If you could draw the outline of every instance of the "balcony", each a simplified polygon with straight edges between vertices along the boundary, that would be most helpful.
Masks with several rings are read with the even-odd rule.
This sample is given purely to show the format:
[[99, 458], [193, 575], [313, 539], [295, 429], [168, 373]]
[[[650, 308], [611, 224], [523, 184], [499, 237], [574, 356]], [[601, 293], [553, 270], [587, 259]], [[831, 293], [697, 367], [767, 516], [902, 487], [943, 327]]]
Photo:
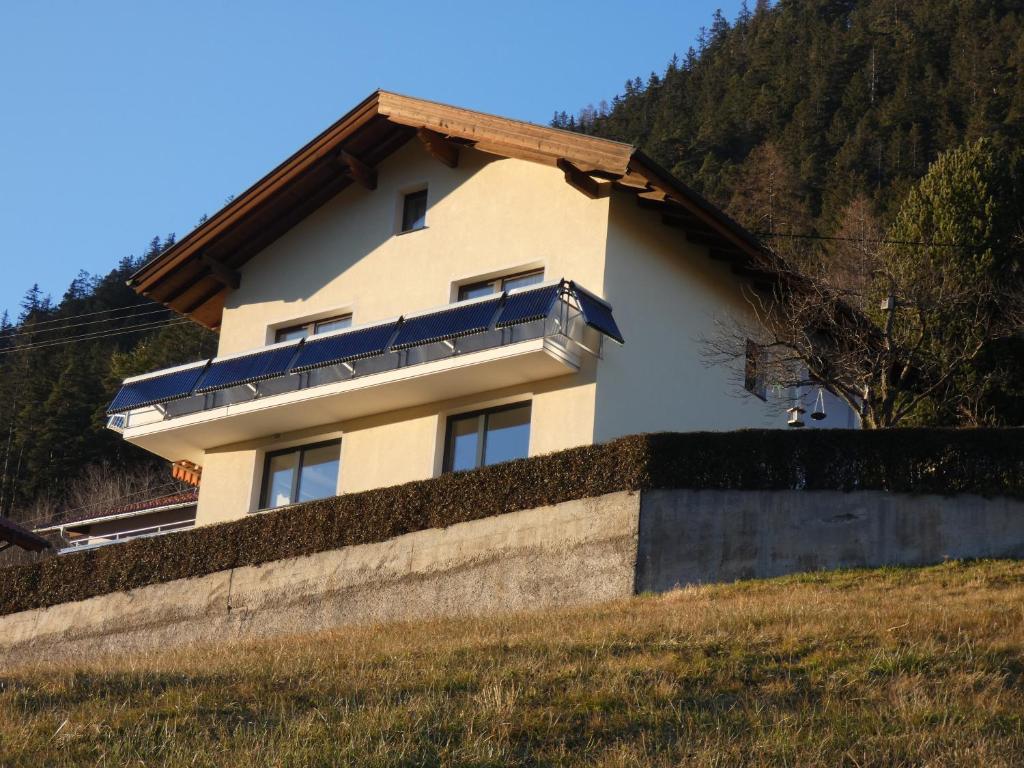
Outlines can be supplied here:
[[586, 355], [600, 357], [604, 336], [623, 342], [608, 305], [571, 281], [560, 281], [457, 303], [436, 310], [407, 315], [391, 321], [329, 333], [127, 379], [108, 410], [108, 425], [130, 442], [170, 460], [188, 460], [201, 464], [204, 452], [211, 448], [284, 432], [308, 428], [576, 373]]

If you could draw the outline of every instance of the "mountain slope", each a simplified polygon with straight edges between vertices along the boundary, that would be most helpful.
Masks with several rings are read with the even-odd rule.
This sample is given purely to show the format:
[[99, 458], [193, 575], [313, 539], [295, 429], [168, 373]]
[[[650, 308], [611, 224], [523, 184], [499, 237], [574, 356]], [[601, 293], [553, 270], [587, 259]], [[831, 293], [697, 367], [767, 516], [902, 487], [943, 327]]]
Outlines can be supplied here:
[[631, 81], [607, 110], [584, 109], [578, 117], [556, 114], [552, 124], [641, 145], [666, 166], [755, 231], [831, 231], [835, 228], [845, 206], [860, 194], [874, 201], [883, 216], [891, 215], [911, 182], [921, 176], [940, 152], [982, 136], [996, 137], [1018, 148], [1024, 136], [1024, 18], [1020, 1], [924, 0], [910, 4], [880, 0], [782, 0], [772, 7], [762, 0], [752, 12], [745, 7], [733, 24], [717, 13], [697, 50], [671, 61], [664, 75]]

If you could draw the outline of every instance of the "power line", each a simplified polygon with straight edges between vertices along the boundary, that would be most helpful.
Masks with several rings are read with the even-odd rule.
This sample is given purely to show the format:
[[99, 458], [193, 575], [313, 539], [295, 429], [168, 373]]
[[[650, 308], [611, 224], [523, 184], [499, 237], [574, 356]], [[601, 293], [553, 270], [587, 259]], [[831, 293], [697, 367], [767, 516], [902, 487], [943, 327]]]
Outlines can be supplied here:
[[140, 317], [162, 313], [171, 313], [168, 309], [160, 307], [142, 312], [107, 318], [40, 329], [34, 325], [28, 326], [31, 330], [13, 330], [13, 328], [25, 328], [25, 326], [15, 326], [8, 332], [0, 333], [0, 339], [12, 338], [64, 331], [85, 326], [107, 323], [111, 323], [123, 320], [134, 320]]
[[818, 240], [878, 244], [923, 246], [928, 247], [969, 248], [977, 248], [981, 246], [952, 243], [882, 239], [830, 236], [802, 233], [752, 232], [756, 237], [769, 237]]
[[191, 324], [189, 320], [183, 318], [179, 319], [173, 319], [154, 321], [112, 331], [97, 331], [64, 339], [46, 341], [22, 346], [15, 346], [5, 350], [0, 350], [0, 356], [24, 351], [32, 351], [72, 343], [102, 339], [131, 333], [135, 333], [175, 326]]
[[36, 326], [64, 322], [68, 320], [86, 317], [90, 317], [101, 314], [107, 314], [131, 310], [143, 307], [149, 307], [156, 306], [155, 302], [141, 302], [141, 303], [130, 305], [129, 306], [83, 313], [72, 315], [62, 318], [56, 318], [49, 320], [42, 320], [32, 323]]

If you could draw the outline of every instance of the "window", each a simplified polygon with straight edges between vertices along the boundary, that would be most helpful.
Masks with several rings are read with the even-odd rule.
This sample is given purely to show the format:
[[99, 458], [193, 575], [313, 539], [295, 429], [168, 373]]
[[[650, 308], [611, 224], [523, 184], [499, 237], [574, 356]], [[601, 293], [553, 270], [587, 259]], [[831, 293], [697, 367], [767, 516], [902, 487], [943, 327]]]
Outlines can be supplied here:
[[271, 453], [266, 456], [260, 509], [271, 509], [290, 504], [324, 498], [336, 495], [340, 460], [340, 439]]
[[408, 232], [426, 227], [425, 221], [427, 206], [427, 189], [414, 192], [404, 195], [402, 213], [401, 232]]
[[766, 400], [767, 390], [763, 361], [764, 353], [763, 347], [747, 338], [746, 344], [744, 378], [744, 388], [760, 399]]
[[277, 329], [275, 333], [275, 342], [280, 342], [300, 339], [312, 335], [350, 327], [352, 323], [352, 318], [351, 314], [347, 314]]
[[449, 417], [447, 426], [444, 465], [444, 472], [463, 471], [526, 457], [528, 453], [531, 411], [531, 404], [527, 402]]
[[544, 270], [540, 269], [506, 276], [461, 286], [458, 293], [458, 300], [472, 299], [504, 291], [508, 291], [540, 283], [544, 281]]

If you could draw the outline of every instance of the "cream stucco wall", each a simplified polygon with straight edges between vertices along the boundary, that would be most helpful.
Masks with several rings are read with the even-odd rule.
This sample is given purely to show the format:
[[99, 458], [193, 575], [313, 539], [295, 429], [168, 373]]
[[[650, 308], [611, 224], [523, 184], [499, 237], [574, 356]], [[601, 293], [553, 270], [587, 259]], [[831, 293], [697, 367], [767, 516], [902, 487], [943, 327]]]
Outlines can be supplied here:
[[[452, 298], [452, 284], [524, 267], [544, 266], [548, 278], [571, 277], [596, 292], [603, 291], [603, 258], [607, 227], [608, 200], [590, 200], [564, 183], [562, 171], [542, 165], [463, 149], [456, 170], [437, 162], [415, 138], [378, 167], [378, 188], [372, 192], [353, 184], [245, 265], [240, 288], [229, 294], [223, 317], [218, 354], [225, 355], [261, 346], [268, 341], [268, 328], [339, 311], [352, 311], [354, 324], [370, 323], [448, 303]], [[395, 235], [403, 192], [428, 185], [427, 227], [421, 231]]]
[[[756, 399], [738, 397], [729, 370], [702, 364], [703, 338], [713, 335], [717, 319], [750, 314], [739, 280], [722, 264], [709, 259], [705, 248], [689, 243], [681, 232], [661, 224], [660, 214], [638, 207], [633, 194], [617, 191], [610, 197], [593, 201], [566, 184], [560, 170], [464, 149], [457, 170], [438, 163], [414, 140], [380, 166], [378, 188], [370, 192], [354, 184], [244, 266], [241, 287], [228, 298], [221, 331], [221, 355], [260, 347], [272, 338], [274, 327], [350, 310], [357, 326], [450, 303], [456, 284], [528, 267], [544, 266], [547, 278], [569, 277], [611, 301], [627, 344], [604, 343], [604, 360], [586, 359], [580, 372], [526, 385], [266, 438], [206, 452], [197, 524], [234, 519], [256, 510], [266, 452], [343, 436], [338, 492], [350, 492], [427, 478], [440, 473], [446, 420], [453, 413], [528, 399], [532, 402], [530, 456], [643, 431], [725, 429], [781, 425], [778, 412]], [[396, 236], [402, 195], [427, 183], [428, 189], [427, 229]]]
[[690, 243], [680, 230], [661, 224], [661, 213], [641, 208], [631, 194], [616, 191], [612, 197], [605, 262], [604, 295], [611, 305], [627, 343], [622, 347], [606, 341], [604, 357], [597, 369], [595, 442], [644, 431], [688, 431], [780, 426], [778, 412], [755, 398], [738, 396], [736, 385], [728, 368], [704, 365], [704, 341], [716, 333], [716, 320], [751, 317], [751, 309], [743, 294], [742, 283], [727, 266], [708, 257], [707, 248]]
[[[370, 192], [353, 184], [243, 267], [241, 286], [227, 299], [218, 351], [222, 356], [262, 346], [272, 337], [274, 327], [349, 310], [356, 325], [450, 303], [457, 284], [525, 268], [544, 267], [547, 278], [570, 277], [595, 292], [602, 293], [609, 199], [591, 200], [566, 184], [561, 170], [464, 149], [456, 170], [435, 161], [415, 139], [378, 167], [378, 188]], [[537, 455], [593, 441], [596, 373], [594, 361], [586, 359], [580, 372], [522, 386], [307, 430], [216, 448], [205, 455], [197, 525], [235, 519], [256, 509], [266, 452], [343, 435], [339, 492], [351, 492], [430, 477], [440, 473], [446, 417], [454, 413], [529, 399], [532, 403], [530, 455]], [[402, 195], [427, 183], [428, 191], [427, 229], [395, 235]]]

